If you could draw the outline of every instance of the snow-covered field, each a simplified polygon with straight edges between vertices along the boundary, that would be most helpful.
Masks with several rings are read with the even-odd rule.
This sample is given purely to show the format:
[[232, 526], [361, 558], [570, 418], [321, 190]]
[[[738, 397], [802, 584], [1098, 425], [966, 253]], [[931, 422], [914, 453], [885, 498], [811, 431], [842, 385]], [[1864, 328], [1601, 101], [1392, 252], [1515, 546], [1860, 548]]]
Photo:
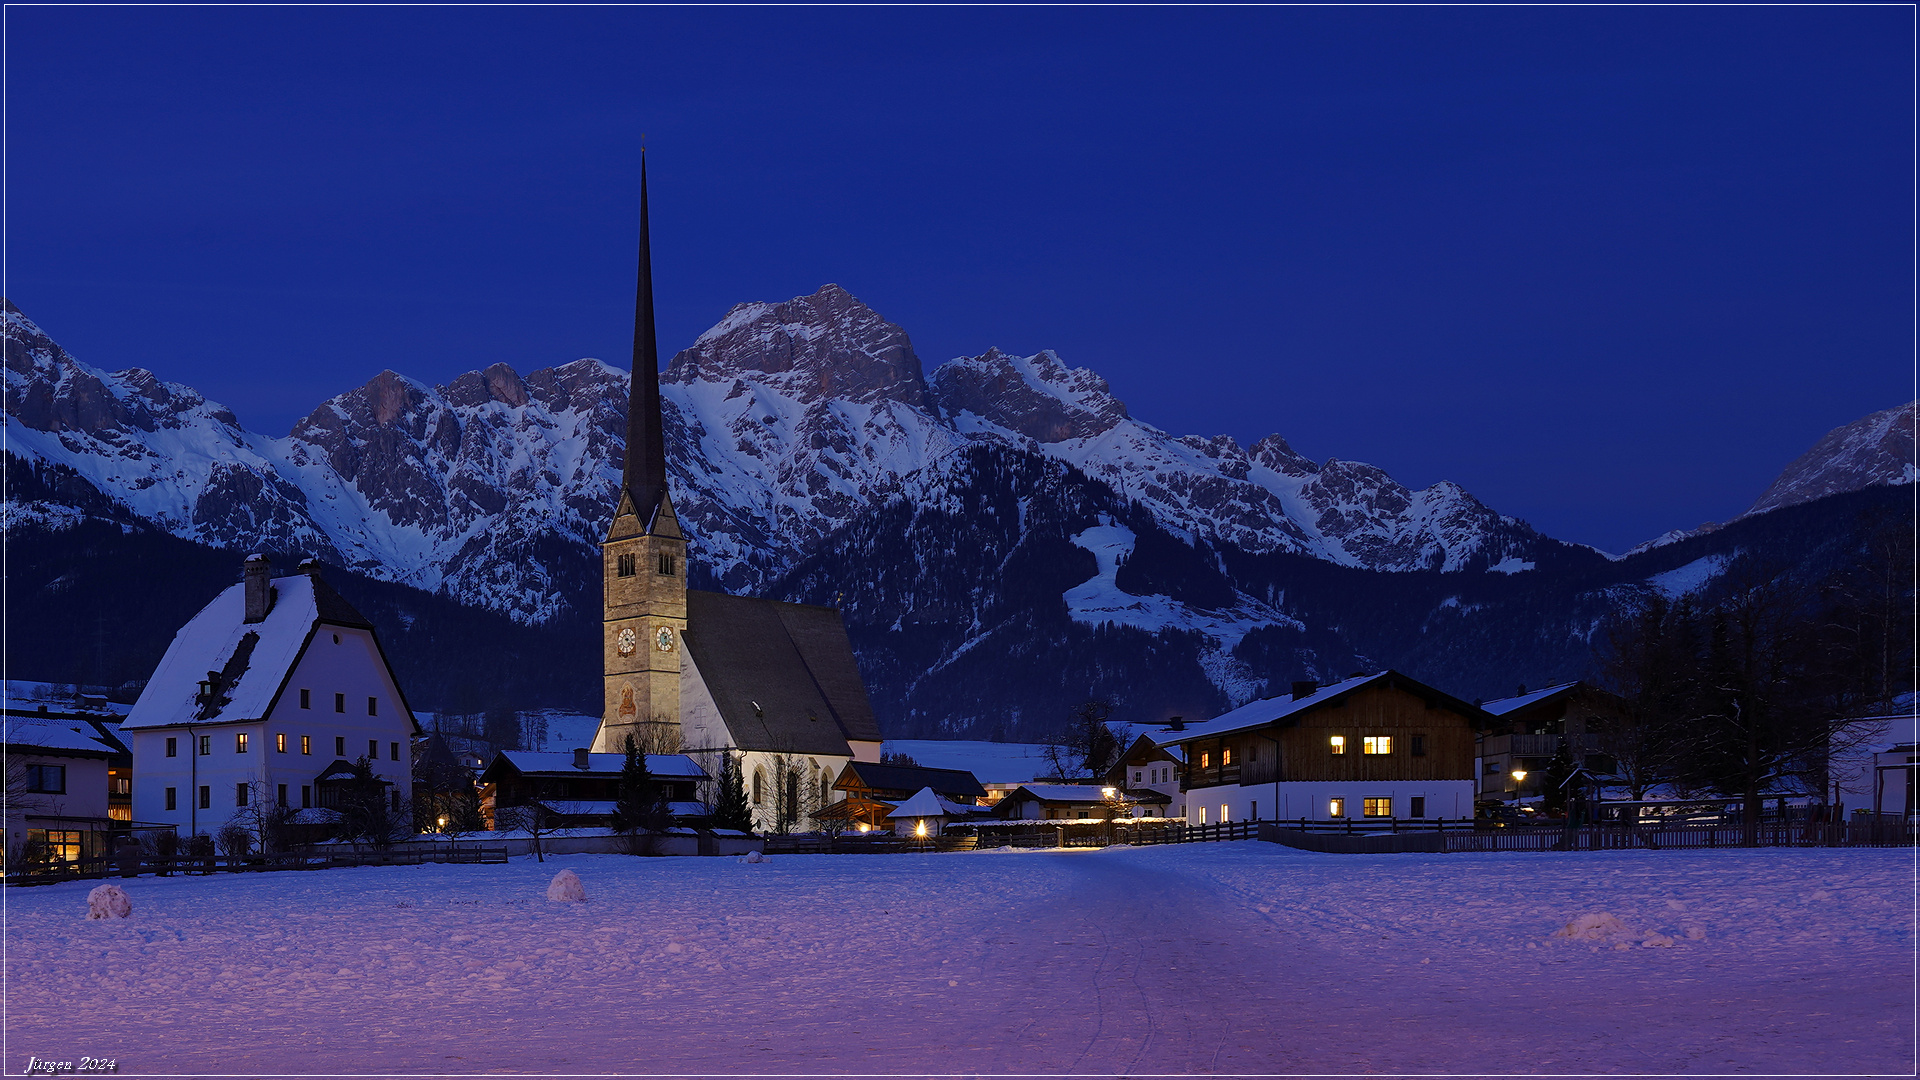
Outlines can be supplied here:
[[[765, 861], [574, 856], [502, 866], [407, 867], [129, 881], [131, 919], [86, 921], [87, 883], [6, 891], [6, 1071], [40, 1059], [115, 1058], [122, 1073], [1186, 1073], [1911, 1073], [1914, 1067], [1914, 865], [1912, 852], [1804, 850], [1361, 856], [1319, 855], [1251, 842], [1157, 848], [894, 856], [778, 856]], [[548, 901], [547, 884], [564, 867], [584, 882], [585, 903]], [[1604, 912], [1619, 925], [1591, 917], [1597, 938], [1555, 936], [1571, 922]]]

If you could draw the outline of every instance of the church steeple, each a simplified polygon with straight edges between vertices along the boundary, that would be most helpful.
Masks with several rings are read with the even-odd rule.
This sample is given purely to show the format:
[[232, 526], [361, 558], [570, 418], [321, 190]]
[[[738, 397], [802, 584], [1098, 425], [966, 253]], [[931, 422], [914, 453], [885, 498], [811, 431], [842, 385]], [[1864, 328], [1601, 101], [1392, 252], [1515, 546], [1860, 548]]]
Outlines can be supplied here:
[[678, 750], [679, 726], [680, 635], [686, 628], [686, 544], [668, 495], [654, 317], [645, 162], [643, 157], [633, 365], [626, 450], [620, 490], [607, 536], [603, 544], [603, 714], [593, 745], [595, 752], [622, 752], [628, 735], [634, 735], [649, 753]]
[[622, 478], [622, 493], [644, 525], [651, 525], [666, 492], [666, 466], [658, 372], [658, 356], [651, 268], [649, 214], [645, 154], [641, 151], [640, 218], [633, 353], [626, 449]]

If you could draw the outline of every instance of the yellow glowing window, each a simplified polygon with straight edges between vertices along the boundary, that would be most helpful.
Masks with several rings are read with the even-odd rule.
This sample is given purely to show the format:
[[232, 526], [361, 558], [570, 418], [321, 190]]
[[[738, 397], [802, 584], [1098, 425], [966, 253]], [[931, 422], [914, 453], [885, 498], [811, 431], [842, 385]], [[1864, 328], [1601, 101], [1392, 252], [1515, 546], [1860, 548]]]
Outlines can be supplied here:
[[1224, 747], [1222, 753], [1222, 762], [1223, 766], [1228, 766], [1232, 765], [1233, 759], [1232, 747]]
[[1200, 760], [1199, 764], [1202, 769], [1210, 767], [1210, 753], [1203, 751], [1200, 755]]
[[1345, 816], [1345, 798], [1336, 798], [1329, 799], [1329, 807], [1328, 816], [1332, 818], [1340, 818]]
[[1392, 817], [1391, 798], [1383, 797], [1363, 799], [1363, 817]]
[[1338, 735], [1330, 736], [1329, 744], [1331, 753], [1336, 754], [1344, 754], [1346, 749], [1346, 741], [1344, 736]]
[[1391, 737], [1385, 736], [1371, 736], [1363, 738], [1363, 753], [1370, 755], [1383, 755], [1391, 753]]

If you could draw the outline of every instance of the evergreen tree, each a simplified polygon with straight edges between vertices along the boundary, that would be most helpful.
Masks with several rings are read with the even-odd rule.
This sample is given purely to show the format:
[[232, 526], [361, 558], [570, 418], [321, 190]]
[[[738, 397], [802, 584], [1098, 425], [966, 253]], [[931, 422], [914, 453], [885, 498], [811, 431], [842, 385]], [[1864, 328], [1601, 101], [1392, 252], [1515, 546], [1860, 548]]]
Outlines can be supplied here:
[[613, 814], [613, 825], [616, 830], [624, 832], [650, 826], [656, 814], [656, 786], [648, 770], [645, 754], [632, 732], [625, 736], [625, 756], [618, 784], [618, 797]]
[[721, 762], [712, 816], [713, 825], [718, 828], [748, 832], [752, 831], [752, 818], [741, 765], [731, 752], [722, 752]]

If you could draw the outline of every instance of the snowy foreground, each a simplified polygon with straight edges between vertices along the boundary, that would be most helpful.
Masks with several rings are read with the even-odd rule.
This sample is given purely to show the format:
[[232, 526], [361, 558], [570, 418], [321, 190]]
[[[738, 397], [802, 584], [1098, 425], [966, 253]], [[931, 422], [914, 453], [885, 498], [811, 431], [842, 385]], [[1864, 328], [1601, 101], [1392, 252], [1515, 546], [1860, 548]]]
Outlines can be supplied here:
[[[131, 919], [86, 921], [87, 883], [6, 891], [6, 1073], [39, 1059], [116, 1058], [122, 1073], [1249, 1073], [1910, 1073], [1914, 1066], [1914, 858], [1902, 850], [1339, 856], [1247, 843], [1152, 848], [895, 856], [778, 856], [763, 862], [581, 855], [495, 866], [402, 867], [130, 881]], [[579, 874], [586, 902], [549, 902], [547, 884], [564, 867]]]

